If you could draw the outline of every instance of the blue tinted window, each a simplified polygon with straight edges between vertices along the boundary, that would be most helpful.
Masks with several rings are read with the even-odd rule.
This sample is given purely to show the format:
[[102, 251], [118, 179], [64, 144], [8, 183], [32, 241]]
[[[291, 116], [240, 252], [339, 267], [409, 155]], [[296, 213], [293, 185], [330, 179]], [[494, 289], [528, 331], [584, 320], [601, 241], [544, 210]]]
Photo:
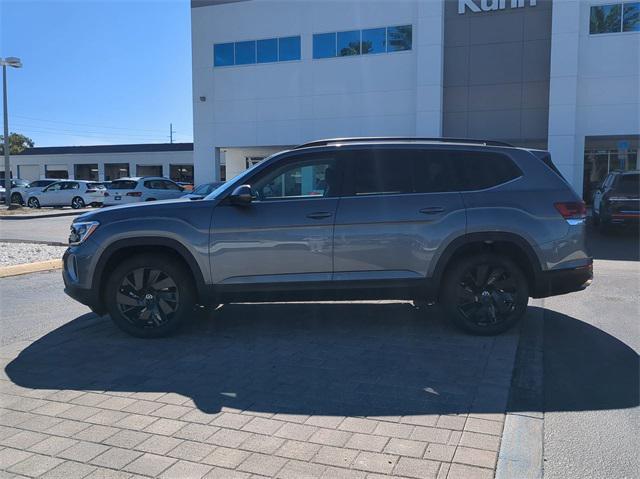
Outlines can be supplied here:
[[251, 64], [256, 62], [256, 42], [254, 41], [235, 42], [235, 64], [238, 65], [247, 64]]
[[234, 64], [234, 43], [226, 43], [224, 44], [218, 44], [214, 45], [214, 66], [226, 66]]
[[301, 40], [300, 36], [294, 36], [292, 37], [284, 37], [279, 39], [279, 61], [301, 60]]
[[608, 33], [621, 32], [621, 4], [616, 4], [614, 5], [606, 5], [592, 6], [590, 10], [590, 34]]
[[336, 56], [336, 33], [326, 33], [322, 34], [313, 34], [313, 57], [317, 59], [320, 58], [327, 58]]
[[623, 22], [623, 32], [640, 31], [640, 2], [636, 2], [632, 3], [624, 3]]
[[360, 30], [356, 31], [338, 32], [337, 35], [337, 56], [343, 56], [360, 55]]
[[386, 28], [378, 28], [374, 29], [362, 30], [362, 39], [361, 52], [362, 54], [375, 53], [381, 53], [386, 52]]
[[257, 42], [257, 63], [263, 63], [274, 62], [278, 61], [278, 44], [277, 39], [273, 38], [275, 39], [259, 40]]
[[410, 50], [412, 47], [412, 25], [404, 25], [406, 26], [388, 27], [387, 30], [387, 35], [388, 43], [387, 52], [397, 51]]

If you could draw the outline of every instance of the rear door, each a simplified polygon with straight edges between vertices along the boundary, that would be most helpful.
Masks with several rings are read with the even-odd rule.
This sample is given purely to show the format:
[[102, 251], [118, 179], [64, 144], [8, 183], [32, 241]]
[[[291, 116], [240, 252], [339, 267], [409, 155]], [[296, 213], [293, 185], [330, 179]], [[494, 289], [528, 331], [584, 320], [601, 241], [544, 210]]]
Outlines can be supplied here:
[[465, 210], [460, 193], [456, 191], [456, 186], [450, 166], [436, 151], [412, 148], [391, 147], [360, 151], [352, 156], [345, 179], [344, 194], [340, 201], [336, 217], [334, 240], [334, 280], [400, 280], [425, 278], [437, 249], [447, 238], [464, 233], [466, 222]]

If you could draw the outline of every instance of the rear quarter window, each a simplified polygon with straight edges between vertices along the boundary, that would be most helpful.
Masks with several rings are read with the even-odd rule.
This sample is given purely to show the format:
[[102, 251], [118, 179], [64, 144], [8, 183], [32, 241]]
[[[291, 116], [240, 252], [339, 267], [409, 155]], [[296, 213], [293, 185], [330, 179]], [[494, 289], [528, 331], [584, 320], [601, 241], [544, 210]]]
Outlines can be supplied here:
[[470, 191], [486, 189], [500, 185], [522, 176], [522, 172], [508, 156], [499, 153], [487, 152], [449, 152], [451, 163], [455, 169], [459, 178], [459, 187], [460, 191]]

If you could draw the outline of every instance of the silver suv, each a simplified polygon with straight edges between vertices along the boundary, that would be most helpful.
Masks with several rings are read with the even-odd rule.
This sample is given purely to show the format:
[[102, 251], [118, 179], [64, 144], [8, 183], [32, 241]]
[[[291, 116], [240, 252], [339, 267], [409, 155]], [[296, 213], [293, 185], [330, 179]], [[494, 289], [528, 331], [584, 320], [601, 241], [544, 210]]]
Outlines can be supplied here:
[[257, 301], [386, 299], [440, 301], [454, 324], [474, 334], [497, 334], [511, 327], [525, 312], [529, 297], [543, 297], [581, 290], [592, 282], [592, 261], [585, 249], [585, 205], [552, 164], [549, 153], [490, 141], [405, 138], [349, 138], [313, 142], [273, 155], [198, 201], [180, 200], [107, 209], [82, 215], [73, 221], [69, 248], [64, 256], [64, 279], [67, 293], [100, 314], [108, 312], [119, 327], [135, 336], [156, 337], [173, 332], [191, 317], [194, 306]]

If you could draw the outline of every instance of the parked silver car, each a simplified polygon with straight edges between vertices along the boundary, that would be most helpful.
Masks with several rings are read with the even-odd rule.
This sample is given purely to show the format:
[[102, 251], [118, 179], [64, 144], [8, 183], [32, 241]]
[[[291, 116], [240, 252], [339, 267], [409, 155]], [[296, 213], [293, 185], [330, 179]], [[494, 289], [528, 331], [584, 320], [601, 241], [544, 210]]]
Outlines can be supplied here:
[[592, 261], [585, 249], [585, 205], [554, 166], [548, 153], [489, 141], [398, 138], [354, 139], [317, 141], [271, 156], [200, 201], [178, 201], [111, 209], [85, 214], [74, 220], [62, 271], [67, 293], [99, 313], [108, 312], [119, 327], [135, 336], [154, 337], [171, 333], [191, 318], [193, 305], [249, 301], [391, 299], [440, 301], [454, 324], [474, 334], [495, 334], [510, 328], [525, 312], [529, 297], [546, 297], [580, 290], [591, 284]]
[[12, 203], [21, 204], [26, 204], [28, 198], [40, 192], [45, 188], [53, 183], [61, 180], [58, 179], [43, 179], [30, 182], [26, 182], [20, 185], [12, 187], [11, 193]]
[[104, 202], [105, 206], [109, 206], [141, 202], [148, 201], [152, 201], [178, 198], [184, 195], [184, 188], [168, 178], [147, 176], [148, 177], [141, 177], [121, 178], [110, 182], [107, 188], [107, 194]]

